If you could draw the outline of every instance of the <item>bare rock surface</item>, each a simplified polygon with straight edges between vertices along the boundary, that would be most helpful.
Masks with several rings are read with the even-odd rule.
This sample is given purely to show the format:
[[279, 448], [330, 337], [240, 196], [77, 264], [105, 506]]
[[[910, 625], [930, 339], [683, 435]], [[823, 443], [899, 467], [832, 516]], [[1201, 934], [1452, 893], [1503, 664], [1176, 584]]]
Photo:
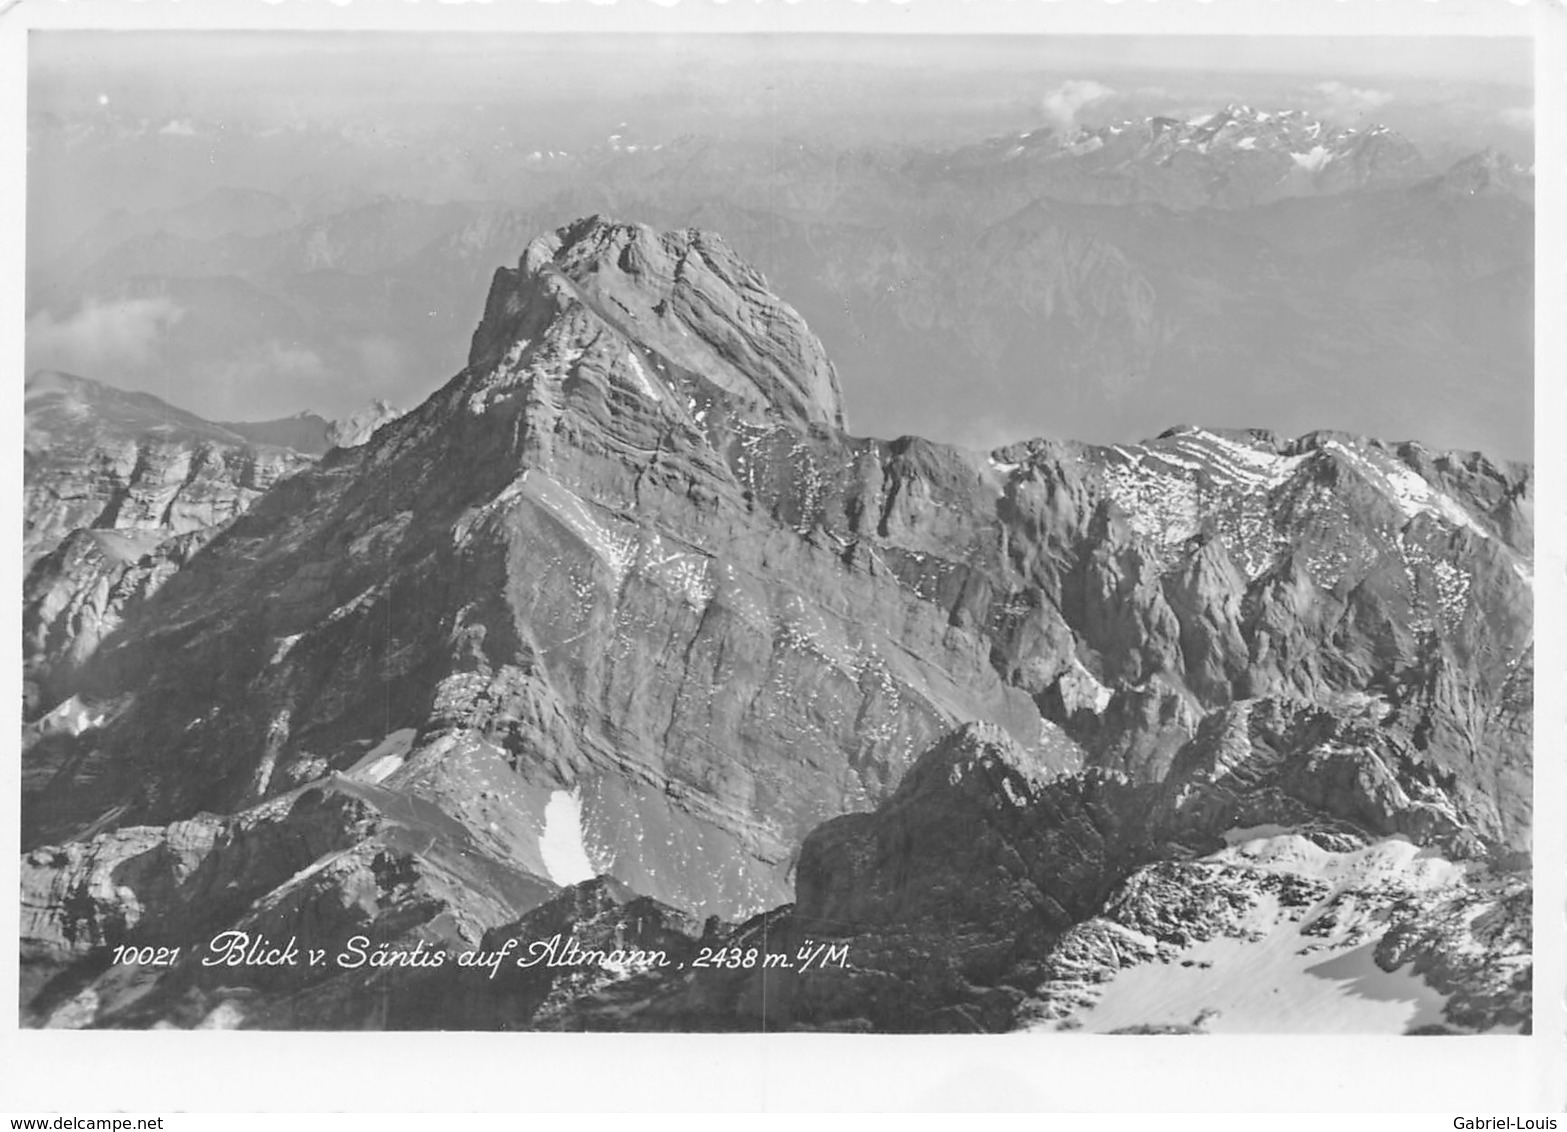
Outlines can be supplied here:
[[31, 376], [26, 387], [24, 565], [29, 566], [72, 531], [81, 528], [182, 533], [215, 525], [235, 516], [274, 482], [308, 462], [292, 450], [254, 443], [229, 430], [174, 407], [149, 394], [124, 392], [91, 380], [53, 371]]

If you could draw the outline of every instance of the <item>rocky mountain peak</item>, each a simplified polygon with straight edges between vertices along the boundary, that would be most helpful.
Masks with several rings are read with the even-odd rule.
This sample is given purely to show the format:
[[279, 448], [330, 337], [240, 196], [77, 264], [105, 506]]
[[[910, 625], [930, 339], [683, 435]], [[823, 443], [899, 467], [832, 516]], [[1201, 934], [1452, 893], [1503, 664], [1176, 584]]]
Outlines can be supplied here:
[[[498, 270], [470, 350], [469, 368], [486, 369], [504, 362], [523, 367], [544, 336], [561, 315], [580, 316], [587, 324], [568, 332], [579, 336], [606, 329], [626, 344], [626, 375], [632, 387], [653, 401], [684, 390], [692, 374], [764, 412], [788, 421], [844, 427], [839, 379], [821, 344], [796, 311], [771, 292], [765, 279], [718, 236], [695, 228], [661, 233], [645, 225], [618, 223], [595, 214], [531, 241], [515, 269]], [[580, 354], [582, 342], [556, 344]]]
[[385, 400], [376, 397], [368, 405], [354, 414], [331, 421], [327, 428], [326, 441], [330, 447], [352, 448], [367, 442], [379, 427], [403, 415], [402, 411]]
[[1457, 161], [1442, 177], [1440, 183], [1443, 189], [1451, 195], [1503, 195], [1533, 201], [1533, 172], [1492, 147]]

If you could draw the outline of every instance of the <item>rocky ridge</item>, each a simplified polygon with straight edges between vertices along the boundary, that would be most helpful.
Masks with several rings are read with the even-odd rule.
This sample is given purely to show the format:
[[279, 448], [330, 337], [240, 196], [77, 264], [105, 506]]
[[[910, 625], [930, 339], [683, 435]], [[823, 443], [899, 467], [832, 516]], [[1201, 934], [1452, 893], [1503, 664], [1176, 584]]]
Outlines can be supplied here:
[[75, 530], [165, 531], [177, 535], [217, 525], [233, 517], [280, 478], [306, 463], [296, 452], [279, 446], [253, 443], [233, 431], [176, 408], [149, 394], [129, 393], [74, 375], [44, 371], [29, 378], [26, 385], [26, 431], [24, 451], [24, 566], [30, 566]]
[[402, 411], [383, 399], [377, 398], [362, 410], [339, 419], [329, 420], [316, 413], [306, 411], [279, 420], [255, 422], [222, 422], [221, 426], [254, 442], [287, 447], [304, 454], [319, 456], [335, 447], [354, 447], [365, 442], [381, 425], [402, 415]]
[[1244, 207], [1288, 197], [1328, 194], [1410, 182], [1433, 172], [1419, 149], [1387, 126], [1337, 127], [1295, 109], [1261, 110], [1233, 102], [1216, 111], [1186, 119], [1156, 116], [1063, 133], [1046, 127], [959, 150], [951, 159], [958, 167], [1013, 165], [1032, 179], [1048, 180], [1050, 196], [1062, 199], [1149, 201], [1175, 208]]
[[[332, 446], [362, 443], [378, 425], [400, 414], [383, 401], [351, 419], [331, 423], [309, 414], [274, 422], [212, 423], [149, 394], [125, 392], [86, 378], [55, 372], [39, 372], [26, 381], [24, 532], [23, 658], [29, 716], [41, 704], [55, 705], [61, 697], [53, 693], [121, 622], [128, 607], [149, 597], [221, 528], [279, 480], [304, 467]], [[71, 709], [43, 726], [74, 726]]]
[[[1230, 931], [1215, 893], [1313, 889], [1306, 866], [1236, 877], [1228, 832], [1274, 826], [1336, 855], [1410, 843], [1455, 865], [1443, 877], [1503, 876], [1529, 843], [1532, 476], [1528, 468], [1323, 432], [1296, 439], [1182, 428], [1138, 446], [1036, 441], [982, 454], [911, 438], [886, 443], [847, 435], [836, 374], [804, 322], [715, 235], [617, 224], [595, 217], [540, 238], [496, 277], [464, 371], [417, 409], [279, 484], [192, 553], [42, 704], [74, 722], [32, 735], [24, 757], [24, 900], [33, 1021], [79, 1024], [422, 1025], [996, 1029], [1069, 1018], [1091, 1003], [1058, 985], [1094, 933], [1137, 932], [1136, 961], [1175, 957], [1181, 941]], [[684, 949], [841, 941], [854, 968], [804, 973], [613, 971], [562, 984], [527, 976], [482, 1020], [446, 971], [213, 980], [188, 958], [169, 971], [93, 971], [110, 941], [184, 943], [224, 924], [323, 940], [357, 929], [390, 948], [461, 951], [568, 927]], [[1436, 971], [1451, 989], [1460, 1028], [1511, 1024], [1527, 982], [1480, 988], [1481, 965], [1438, 962], [1469, 921], [1412, 902], [1378, 954]], [[1526, 954], [1527, 925], [1505, 899], [1480, 954]], [[284, 876], [246, 831], [301, 824]], [[224, 879], [225, 900], [199, 925], [183, 913], [203, 872]], [[1449, 884], [1429, 907], [1458, 908], [1479, 879]]]

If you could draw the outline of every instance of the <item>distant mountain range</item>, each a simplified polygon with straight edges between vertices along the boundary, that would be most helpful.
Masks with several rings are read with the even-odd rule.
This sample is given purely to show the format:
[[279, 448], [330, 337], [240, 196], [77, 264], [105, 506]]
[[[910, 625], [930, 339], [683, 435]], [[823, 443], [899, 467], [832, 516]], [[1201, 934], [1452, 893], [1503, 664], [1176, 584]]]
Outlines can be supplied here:
[[[381, 200], [313, 208], [254, 191], [223, 191], [183, 208], [115, 218], [84, 235], [65, 256], [29, 266], [29, 312], [65, 352], [80, 304], [155, 301], [166, 314], [152, 371], [196, 388], [268, 389], [275, 413], [309, 402], [343, 413], [375, 396], [406, 404], [428, 393], [427, 377], [462, 364], [472, 310], [484, 299], [490, 269], [537, 232], [596, 211], [632, 216], [662, 227], [703, 226], [723, 231], [809, 319], [850, 381], [849, 420], [870, 433], [927, 435], [985, 445], [1037, 433], [1106, 439], [1153, 431], [1199, 404], [1213, 423], [1301, 432], [1351, 421], [1358, 430], [1525, 458], [1532, 450], [1533, 175], [1494, 151], [1437, 170], [1407, 141], [1386, 127], [1336, 128], [1293, 111], [1233, 106], [1188, 120], [1152, 117], [1069, 134], [1041, 129], [939, 152], [890, 147], [843, 150], [780, 138], [766, 146], [690, 136], [650, 146], [619, 142], [527, 163], [504, 204]], [[976, 403], [1004, 396], [1005, 413], [976, 413]]]

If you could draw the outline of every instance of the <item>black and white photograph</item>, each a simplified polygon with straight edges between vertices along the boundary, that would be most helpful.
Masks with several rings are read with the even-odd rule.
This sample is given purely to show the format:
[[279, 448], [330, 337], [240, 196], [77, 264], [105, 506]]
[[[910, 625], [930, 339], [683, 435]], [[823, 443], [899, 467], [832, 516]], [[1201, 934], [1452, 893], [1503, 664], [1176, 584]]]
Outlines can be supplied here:
[[790, 26], [790, 4], [687, 4], [716, 16], [627, 0], [640, 24], [567, 3], [519, 28], [343, 26], [32, 26], [25, 42], [25, 263], [18, 264], [22, 393], [18, 1031], [271, 1031], [832, 1036], [844, 1058], [891, 1035], [1036, 1042], [1074, 1057], [1102, 1034], [1170, 1043], [1381, 1037], [1421, 1050], [1522, 1048], [1555, 984], [1536, 986], [1536, 735], [1559, 786], [1561, 712], [1535, 712], [1536, 52], [1525, 5], [1500, 34], [1307, 34], [1250, 23], [1237, 34], [987, 28], [1022, 5], [845, 4], [844, 30]]

